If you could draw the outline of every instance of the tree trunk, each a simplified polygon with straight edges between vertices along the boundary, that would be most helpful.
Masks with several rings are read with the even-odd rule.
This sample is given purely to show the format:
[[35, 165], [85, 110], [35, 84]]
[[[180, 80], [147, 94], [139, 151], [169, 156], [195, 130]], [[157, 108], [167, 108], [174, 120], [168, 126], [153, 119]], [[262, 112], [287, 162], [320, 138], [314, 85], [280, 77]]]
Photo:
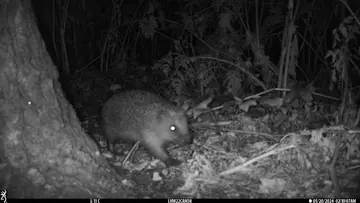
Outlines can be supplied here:
[[7, 189], [7, 197], [85, 197], [101, 198], [106, 197], [122, 197], [130, 195], [116, 180], [117, 174], [100, 154], [96, 145], [82, 130], [73, 109], [65, 99], [58, 82], [58, 73], [46, 49], [37, 27], [30, 0], [0, 0], [0, 114], [0, 137], [1, 141], [0, 156], [0, 189]]

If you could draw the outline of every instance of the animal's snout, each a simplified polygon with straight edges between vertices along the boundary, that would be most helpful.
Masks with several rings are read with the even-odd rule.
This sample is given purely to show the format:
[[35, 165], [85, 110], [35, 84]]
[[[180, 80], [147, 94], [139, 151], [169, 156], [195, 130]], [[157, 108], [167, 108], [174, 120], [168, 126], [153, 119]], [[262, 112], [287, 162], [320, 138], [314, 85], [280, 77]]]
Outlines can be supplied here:
[[192, 134], [190, 133], [188, 133], [184, 136], [188, 139], [186, 139], [186, 144], [193, 144], [193, 140], [194, 138]]

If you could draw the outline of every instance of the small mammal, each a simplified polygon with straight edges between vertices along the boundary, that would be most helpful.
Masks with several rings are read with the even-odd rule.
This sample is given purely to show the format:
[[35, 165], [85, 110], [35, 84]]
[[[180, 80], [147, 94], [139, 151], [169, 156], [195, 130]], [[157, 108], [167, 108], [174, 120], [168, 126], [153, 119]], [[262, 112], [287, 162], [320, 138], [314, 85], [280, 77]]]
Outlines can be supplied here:
[[178, 108], [156, 94], [147, 91], [139, 90], [132, 90], [118, 93], [109, 98], [105, 103], [101, 111], [101, 117], [102, 121], [101, 125], [104, 136], [107, 138], [109, 148], [111, 152], [114, 152], [114, 144], [120, 140], [137, 141], [143, 146], [155, 157], [159, 159], [168, 166], [176, 166], [181, 164], [181, 161], [172, 158], [165, 149], [168, 143], [174, 142], [186, 144], [191, 144], [193, 139], [188, 132], [188, 124], [184, 108]]

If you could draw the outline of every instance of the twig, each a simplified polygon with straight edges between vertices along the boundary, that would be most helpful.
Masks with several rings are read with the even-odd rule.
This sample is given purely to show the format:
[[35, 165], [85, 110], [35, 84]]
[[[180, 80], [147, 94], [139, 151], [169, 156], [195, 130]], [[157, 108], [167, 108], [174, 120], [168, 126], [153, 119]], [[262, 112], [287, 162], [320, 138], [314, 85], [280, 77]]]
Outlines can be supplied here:
[[336, 147], [334, 153], [333, 158], [331, 162], [327, 167], [329, 171], [334, 187], [335, 193], [335, 198], [339, 198], [340, 196], [340, 187], [336, 173], [335, 166], [336, 161], [338, 156], [341, 143], [341, 139], [342, 135], [338, 135], [336, 141]]
[[270, 151], [266, 153], [249, 160], [241, 165], [239, 165], [235, 167], [224, 171], [218, 174], [218, 176], [222, 176], [234, 173], [240, 171], [244, 169], [249, 165], [253, 163], [271, 155], [273, 155], [279, 153], [288, 149], [295, 148], [296, 146], [292, 144], [284, 147], [275, 149]]
[[125, 158], [122, 163], [122, 164], [124, 167], [126, 163], [129, 158], [133, 152], [137, 150], [140, 142], [138, 140], [133, 146], [131, 150], [129, 152]]

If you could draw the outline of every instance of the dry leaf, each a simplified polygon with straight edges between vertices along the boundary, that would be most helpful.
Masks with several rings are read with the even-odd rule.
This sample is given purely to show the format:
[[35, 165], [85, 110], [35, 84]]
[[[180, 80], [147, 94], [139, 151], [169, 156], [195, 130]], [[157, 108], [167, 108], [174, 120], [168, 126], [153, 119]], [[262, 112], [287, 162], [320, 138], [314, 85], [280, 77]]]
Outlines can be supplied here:
[[273, 98], [266, 99], [261, 101], [260, 104], [265, 105], [267, 105], [273, 107], [278, 107], [278, 108], [282, 106], [283, 104], [283, 98], [277, 97]]
[[208, 111], [209, 109], [208, 104], [209, 106], [209, 102], [210, 104], [213, 98], [213, 96], [212, 96], [210, 97], [199, 104], [195, 107], [191, 109], [190, 108], [187, 112], [187, 115], [191, 116], [195, 119], [201, 114], [205, 111]]
[[239, 108], [246, 112], [248, 112], [249, 108], [252, 106], [258, 105], [256, 104], [258, 103], [254, 100], [248, 100], [244, 102], [239, 104], [240, 103], [237, 103]]

